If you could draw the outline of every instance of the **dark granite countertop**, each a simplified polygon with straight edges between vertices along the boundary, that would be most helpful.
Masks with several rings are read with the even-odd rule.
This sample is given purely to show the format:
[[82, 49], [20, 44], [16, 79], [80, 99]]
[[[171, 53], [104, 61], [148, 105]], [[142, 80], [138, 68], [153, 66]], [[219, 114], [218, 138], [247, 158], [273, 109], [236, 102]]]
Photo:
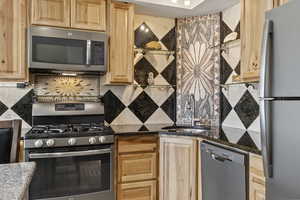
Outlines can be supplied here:
[[32, 178], [36, 165], [35, 163], [31, 162], [21, 162], [23, 163], [5, 164], [0, 164], [0, 195], [1, 193], [0, 199], [3, 200], [21, 200], [23, 199], [25, 195]]
[[195, 137], [204, 139], [208, 141], [235, 148], [245, 151], [257, 154], [261, 154], [260, 150], [252, 146], [245, 143], [245, 145], [236, 143], [228, 139], [224, 134], [225, 129], [227, 134], [228, 132], [232, 133], [234, 139], [234, 135], [239, 135], [243, 132], [246, 132], [246, 130], [230, 127], [211, 127], [210, 130], [205, 130], [201, 132], [185, 132], [173, 130], [166, 130], [162, 128], [168, 126], [173, 126], [173, 124], [154, 124], [152, 125], [114, 125], [110, 126], [116, 135], [121, 136], [137, 135], [138, 134], [142, 135], [149, 134], [156, 134], [165, 135], [180, 136]]

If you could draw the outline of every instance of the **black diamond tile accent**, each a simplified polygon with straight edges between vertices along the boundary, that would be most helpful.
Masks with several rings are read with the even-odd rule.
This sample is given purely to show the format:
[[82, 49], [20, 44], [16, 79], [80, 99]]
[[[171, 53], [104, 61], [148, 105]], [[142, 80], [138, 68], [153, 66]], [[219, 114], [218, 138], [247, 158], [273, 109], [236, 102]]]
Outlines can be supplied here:
[[[142, 23], [135, 31], [135, 46], [138, 48], [144, 48], [147, 43], [153, 41], [159, 41], [159, 40], [155, 34], [152, 31], [149, 26], [148, 27], [146, 23]], [[147, 30], [148, 29], [147, 33], [145, 30]], [[143, 29], [140, 27], [144, 27]]]
[[248, 128], [258, 116], [259, 114], [259, 106], [255, 99], [253, 97], [248, 90], [243, 94], [243, 95], [237, 104], [234, 108], [234, 109], [239, 117], [246, 128]]
[[176, 85], [176, 60], [174, 59], [161, 73], [161, 74], [166, 80], [170, 85]]
[[225, 84], [228, 79], [233, 71], [233, 70], [227, 62], [223, 57], [222, 55], [220, 60], [221, 64], [221, 74], [220, 72], [221, 80], [221, 84]]
[[157, 70], [152, 66], [152, 65], [144, 56], [137, 64], [136, 62], [134, 73], [134, 77], [135, 81], [139, 84], [144, 88], [148, 85], [148, 80], [147, 82], [148, 76], [148, 75], [151, 71], [154, 75], [154, 79], [158, 74]]
[[225, 37], [234, 31], [232, 30], [231, 30], [229, 26], [222, 20], [221, 19], [220, 34], [221, 43], [223, 43], [225, 38], [227, 38]]
[[5, 113], [8, 109], [8, 107], [0, 101], [0, 116]]
[[221, 122], [222, 124], [232, 109], [232, 107], [228, 101], [226, 97], [223, 93], [222, 91], [220, 95], [221, 95], [220, 101], [221, 99]]
[[166, 46], [169, 51], [175, 51], [176, 49], [176, 36], [175, 27], [171, 29], [161, 40], [162, 43]]
[[225, 133], [221, 127], [220, 132], [219, 139], [226, 142], [230, 142], [229, 141]]
[[149, 129], [145, 126], [144, 125], [137, 131], [149, 131]]
[[32, 105], [33, 101], [32, 101], [34, 93], [33, 94], [33, 90], [30, 90], [27, 94], [20, 99], [16, 104], [11, 107], [11, 111], [12, 110], [22, 119], [27, 123], [30, 125], [32, 125]]
[[158, 105], [147, 95], [145, 91], [143, 91], [129, 106], [129, 108], [143, 123], [158, 109]]
[[258, 150], [258, 148], [248, 133], [249, 132], [245, 132], [238, 142], [237, 144], [245, 146], [252, 148], [256, 150]]
[[175, 122], [176, 120], [176, 92], [175, 92], [161, 105], [161, 109], [168, 115], [171, 120]]
[[236, 73], [236, 74], [240, 75], [241, 74], [241, 70], [240, 66], [241, 68], [241, 63], [240, 61], [234, 70]]
[[238, 34], [236, 39], [240, 39], [240, 22], [239, 22], [235, 29], [235, 33], [236, 31], [237, 33]]
[[119, 99], [118, 97], [114, 95], [112, 91], [111, 92], [110, 90], [106, 92], [103, 98], [105, 113], [105, 121], [109, 123], [111, 123], [115, 118], [119, 116], [119, 115], [126, 107]]

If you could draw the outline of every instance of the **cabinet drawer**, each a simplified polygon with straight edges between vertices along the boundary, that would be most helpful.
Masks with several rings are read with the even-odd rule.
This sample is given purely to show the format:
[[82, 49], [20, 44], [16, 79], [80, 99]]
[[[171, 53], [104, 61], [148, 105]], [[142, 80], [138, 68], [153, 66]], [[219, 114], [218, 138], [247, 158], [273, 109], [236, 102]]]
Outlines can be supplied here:
[[157, 148], [157, 137], [155, 136], [129, 136], [127, 137], [119, 137], [118, 142], [118, 153], [120, 154], [125, 153], [144, 152], [155, 152]]
[[128, 154], [120, 155], [119, 157], [118, 172], [119, 176], [118, 181], [121, 182], [140, 181], [144, 180], [155, 179], [157, 174], [157, 154], [155, 153], [139, 153], [135, 154]]
[[131, 183], [124, 184], [120, 184], [118, 187], [118, 200], [156, 200], [156, 181], [147, 181], [143, 182]]

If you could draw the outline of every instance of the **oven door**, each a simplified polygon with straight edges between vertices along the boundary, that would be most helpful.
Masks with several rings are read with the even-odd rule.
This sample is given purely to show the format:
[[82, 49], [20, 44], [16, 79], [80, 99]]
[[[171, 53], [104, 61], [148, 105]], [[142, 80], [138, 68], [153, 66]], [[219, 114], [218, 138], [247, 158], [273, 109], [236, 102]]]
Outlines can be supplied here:
[[69, 200], [114, 200], [113, 181], [113, 153], [112, 146], [109, 145], [104, 147], [80, 147], [69, 149], [71, 148], [60, 148], [48, 150], [36, 150], [28, 152], [27, 153], [28, 160], [36, 162], [37, 166], [36, 170], [29, 189], [29, 194], [30, 200], [42, 199]]
[[88, 71], [103, 72], [107, 69], [105, 68], [106, 48], [106, 35], [103, 33], [92, 32], [72, 30], [34, 26], [30, 29], [29, 48], [29, 58], [30, 62], [29, 64], [31, 72], [37, 71], [42, 72], [43, 70], [52, 71], [70, 71], [81, 72]]

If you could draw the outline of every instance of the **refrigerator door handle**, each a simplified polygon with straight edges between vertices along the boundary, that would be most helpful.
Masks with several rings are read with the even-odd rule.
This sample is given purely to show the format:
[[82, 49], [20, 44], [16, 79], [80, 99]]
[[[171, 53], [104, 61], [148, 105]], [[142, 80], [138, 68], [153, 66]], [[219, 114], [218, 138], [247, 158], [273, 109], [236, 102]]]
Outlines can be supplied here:
[[261, 99], [260, 104], [260, 115], [261, 135], [261, 139], [263, 162], [265, 176], [270, 178], [273, 176], [272, 153], [272, 142], [271, 132], [269, 128], [271, 123], [269, 118], [270, 114], [270, 106], [272, 99], [270, 98], [271, 99], [265, 98], [267, 99]]
[[262, 47], [261, 46], [262, 51], [261, 53], [260, 81], [260, 97], [264, 98], [265, 97], [269, 97], [270, 93], [269, 94], [270, 87], [270, 83], [269, 85], [270, 80], [269, 79], [270, 69], [272, 54], [272, 40], [273, 26], [273, 22], [269, 20], [266, 20], [265, 22], [263, 34]]

